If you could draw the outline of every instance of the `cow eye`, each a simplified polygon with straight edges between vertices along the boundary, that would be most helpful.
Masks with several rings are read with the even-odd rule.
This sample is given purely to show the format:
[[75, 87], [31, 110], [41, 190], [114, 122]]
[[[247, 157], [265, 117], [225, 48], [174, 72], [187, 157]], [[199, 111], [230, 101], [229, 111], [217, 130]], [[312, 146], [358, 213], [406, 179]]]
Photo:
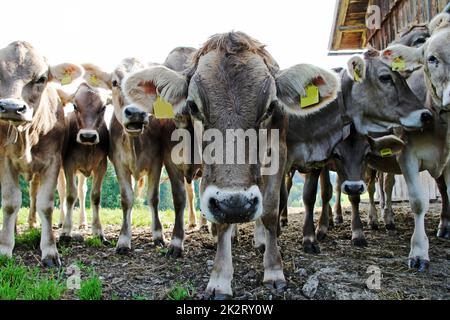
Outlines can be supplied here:
[[196, 102], [191, 101], [187, 101], [187, 108], [190, 114], [194, 116], [199, 114], [200, 112], [199, 108], [198, 107], [195, 103]]
[[104, 106], [100, 109], [100, 113], [101, 113], [105, 112], [106, 108], [106, 106]]
[[391, 83], [393, 80], [391, 75], [389, 74], [384, 74], [379, 76], [379, 80], [384, 83]]
[[422, 37], [421, 37], [417, 39], [413, 42], [413, 46], [419, 46], [425, 43], [426, 41], [426, 39]]
[[73, 104], [74, 111], [79, 112], [79, 110], [76, 104]]
[[47, 77], [43, 76], [39, 78], [34, 82], [37, 84], [43, 84], [47, 82]]
[[432, 55], [428, 58], [428, 62], [431, 64], [438, 64], [439, 61], [438, 60], [436, 56]]
[[117, 80], [113, 80], [112, 82], [112, 86], [116, 88], [120, 87], [119, 86], [119, 84]]

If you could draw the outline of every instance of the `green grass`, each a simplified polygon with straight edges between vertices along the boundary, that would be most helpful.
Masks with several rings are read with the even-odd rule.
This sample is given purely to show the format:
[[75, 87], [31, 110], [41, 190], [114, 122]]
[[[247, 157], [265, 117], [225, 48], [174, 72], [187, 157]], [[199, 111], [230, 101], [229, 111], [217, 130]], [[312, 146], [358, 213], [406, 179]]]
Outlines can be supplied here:
[[16, 245], [20, 245], [25, 246], [30, 249], [35, 249], [39, 248], [40, 245], [41, 231], [40, 229], [32, 229], [24, 232], [16, 236]]
[[[101, 221], [104, 226], [111, 225], [117, 226], [122, 224], [123, 215], [121, 209], [106, 209], [100, 208], [100, 217]], [[132, 214], [132, 223], [133, 227], [147, 227], [151, 225], [151, 216], [150, 211], [146, 206], [139, 208], [134, 208]], [[173, 211], [160, 211], [159, 216], [162, 224], [166, 226], [171, 226], [174, 222], [175, 215]], [[28, 226], [28, 208], [23, 208], [19, 211], [18, 224]], [[73, 216], [74, 229], [78, 227], [79, 215], [79, 210], [76, 209]], [[56, 225], [59, 223], [59, 209], [55, 208], [53, 215], [53, 224]], [[92, 211], [87, 208], [87, 216], [88, 222], [92, 221]], [[188, 214], [186, 210], [185, 218], [187, 223]], [[2, 219], [0, 219], [0, 226], [2, 226]], [[3, 214], [0, 209], [0, 218]]]
[[31, 268], [27, 267], [21, 262], [19, 262], [13, 258], [0, 257], [0, 300], [56, 300], [60, 298], [66, 287], [59, 274], [57, 274], [51, 271], [45, 274], [41, 272], [39, 268]]
[[102, 283], [97, 274], [92, 274], [88, 279], [81, 281], [80, 288], [77, 292], [77, 295], [80, 300], [101, 300], [102, 298]]
[[167, 299], [172, 300], [176, 300], [176, 301], [189, 299], [194, 297], [195, 291], [195, 286], [190, 282], [184, 284], [182, 283], [177, 283], [171, 288], [167, 294]]
[[87, 239], [86, 238], [85, 244], [89, 247], [98, 248], [103, 246], [103, 244], [100, 238], [95, 236], [96, 237], [91, 237]]

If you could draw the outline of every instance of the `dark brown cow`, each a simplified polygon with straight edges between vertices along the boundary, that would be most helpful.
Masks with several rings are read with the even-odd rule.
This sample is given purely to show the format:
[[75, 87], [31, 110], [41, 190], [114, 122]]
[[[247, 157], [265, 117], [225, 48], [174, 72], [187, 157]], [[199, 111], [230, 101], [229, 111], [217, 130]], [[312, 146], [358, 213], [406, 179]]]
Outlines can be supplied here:
[[59, 266], [60, 262], [52, 229], [52, 220], [54, 193], [62, 160], [62, 154], [66, 130], [64, 118], [64, 112], [56, 91], [50, 82], [61, 82], [65, 84], [81, 76], [83, 72], [82, 68], [73, 64], [63, 64], [55, 66], [49, 66], [45, 59], [29, 44], [24, 42], [15, 42], [0, 51], [0, 128], [3, 146], [0, 157], [0, 179], [2, 188], [3, 226], [0, 241], [0, 255], [11, 256], [14, 246], [14, 228], [18, 211], [21, 205], [22, 195], [19, 186], [19, 175], [23, 175], [28, 180], [34, 179], [36, 186], [36, 207], [40, 217], [42, 228], [40, 248], [42, 252], [42, 263], [47, 266]]
[[107, 159], [109, 148], [109, 136], [107, 127], [104, 119], [104, 115], [108, 101], [108, 96], [104, 94], [85, 83], [82, 83], [74, 95], [69, 95], [61, 91], [58, 92], [64, 104], [73, 103], [74, 111], [67, 117], [68, 127], [68, 136], [67, 149], [63, 161], [63, 165], [67, 189], [66, 197], [67, 211], [62, 227], [60, 237], [60, 241], [70, 242], [72, 235], [72, 216], [75, 203], [77, 200], [77, 187], [75, 178], [77, 173], [80, 173], [86, 177], [93, 175], [93, 181], [91, 193], [91, 204], [93, 213], [92, 228], [92, 232], [94, 236], [98, 236], [103, 242], [105, 239], [100, 221], [99, 212], [102, 182], [106, 172], [107, 166]]
[[[232, 138], [219, 140], [228, 132], [252, 132], [261, 129], [273, 130], [279, 134], [279, 139], [267, 140], [271, 146], [272, 163], [279, 163], [274, 173], [263, 175], [263, 159], [259, 159], [256, 163], [236, 161], [236, 156], [250, 155], [261, 140], [257, 135], [250, 148], [246, 147], [239, 155], [223, 152], [213, 161], [203, 161], [201, 190], [201, 202], [202, 214], [210, 221], [217, 224], [218, 246], [213, 270], [207, 289], [207, 294], [216, 298], [226, 298], [232, 295], [231, 283], [233, 272], [231, 249], [231, 240], [234, 224], [256, 220], [265, 233], [264, 284], [280, 289], [285, 288], [285, 279], [276, 237], [278, 216], [279, 194], [286, 154], [285, 136], [287, 127], [287, 119], [283, 110], [292, 118], [308, 116], [324, 107], [335, 98], [338, 87], [338, 79], [329, 72], [310, 65], [299, 65], [280, 71], [270, 55], [259, 42], [240, 32], [232, 32], [212, 36], [199, 51], [189, 72], [177, 73], [163, 67], [154, 67], [130, 75], [124, 86], [124, 91], [137, 108], [151, 112], [158, 95], [171, 104], [178, 113], [188, 112], [197, 124], [201, 124], [205, 131], [205, 136], [214, 139], [219, 150], [226, 150], [226, 143], [232, 148], [238, 147], [238, 141]], [[308, 108], [300, 108], [299, 101], [311, 84], [318, 88], [319, 103], [313, 102]], [[211, 145], [205, 142], [203, 150], [208, 151]]]

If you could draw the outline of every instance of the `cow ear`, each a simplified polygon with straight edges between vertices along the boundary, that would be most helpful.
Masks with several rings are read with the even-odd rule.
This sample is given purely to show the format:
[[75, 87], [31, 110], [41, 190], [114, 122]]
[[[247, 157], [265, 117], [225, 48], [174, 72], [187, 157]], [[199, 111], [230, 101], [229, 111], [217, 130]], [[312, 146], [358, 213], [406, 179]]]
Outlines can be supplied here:
[[75, 80], [83, 76], [84, 72], [83, 68], [79, 65], [70, 63], [65, 63], [57, 65], [50, 67], [50, 80], [52, 81], [61, 83], [62, 85], [66, 85], [70, 84]]
[[72, 102], [73, 96], [73, 95], [66, 92], [60, 89], [57, 89], [58, 96], [60, 97], [61, 102], [63, 106], [66, 106], [67, 104]]
[[188, 82], [185, 76], [177, 72], [171, 70], [163, 66], [156, 66], [141, 70], [127, 77], [123, 83], [123, 91], [126, 96], [131, 102], [146, 108], [150, 108], [152, 114], [153, 112], [153, 105], [159, 96], [163, 100], [171, 104], [175, 113], [179, 113], [187, 98], [188, 90]]
[[340, 89], [340, 82], [337, 74], [315, 66], [307, 64], [299, 64], [285, 70], [280, 71], [276, 76], [276, 80], [277, 94], [278, 98], [284, 106], [286, 111], [291, 114], [298, 116], [304, 116], [318, 111], [326, 106], [335, 100]]
[[401, 152], [405, 144], [402, 140], [394, 135], [389, 135], [379, 138], [374, 138], [368, 137], [369, 142], [371, 149], [371, 153], [372, 153], [378, 156], [386, 157], [398, 154]]
[[99, 67], [90, 63], [86, 63], [81, 65], [85, 69], [84, 79], [87, 83], [94, 87], [103, 88], [108, 90], [112, 90], [112, 73], [107, 72], [103, 70]]
[[365, 79], [366, 75], [366, 64], [363, 58], [359, 56], [354, 56], [349, 59], [349, 60], [347, 64], [348, 68], [347, 67], [347, 72], [349, 76], [353, 81], [357, 82], [361, 82]]
[[432, 21], [430, 22], [428, 27], [429, 29], [430, 34], [432, 34], [439, 30], [450, 26], [450, 13], [444, 12], [434, 17]]
[[424, 45], [418, 48], [412, 47], [408, 47], [403, 45], [397, 44], [389, 47], [382, 51], [380, 57], [381, 57], [381, 61], [388, 65], [395, 71], [411, 71], [423, 65], [423, 51]]

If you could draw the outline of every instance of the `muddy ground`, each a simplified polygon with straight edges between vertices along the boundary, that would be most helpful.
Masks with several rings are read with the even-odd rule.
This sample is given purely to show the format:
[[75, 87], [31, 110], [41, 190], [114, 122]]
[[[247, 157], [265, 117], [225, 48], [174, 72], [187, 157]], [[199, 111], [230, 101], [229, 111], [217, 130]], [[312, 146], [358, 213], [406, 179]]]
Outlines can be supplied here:
[[[435, 234], [439, 221], [440, 204], [431, 204], [431, 213], [427, 217], [427, 231], [430, 241], [431, 266], [429, 272], [421, 275], [407, 268], [407, 260], [410, 239], [413, 229], [413, 218], [407, 204], [396, 204], [395, 208], [397, 231], [388, 231], [381, 225], [379, 231], [364, 230], [369, 244], [367, 248], [356, 248], [351, 245], [350, 212], [347, 208], [344, 224], [333, 228], [326, 239], [321, 243], [321, 253], [315, 256], [306, 254], [302, 251], [301, 239], [303, 215], [299, 209], [291, 209], [289, 216], [289, 228], [283, 232], [279, 243], [283, 258], [285, 275], [288, 282], [287, 290], [281, 294], [265, 288], [262, 284], [263, 273], [262, 254], [252, 247], [252, 235], [253, 225], [249, 224], [240, 228], [239, 243], [233, 248], [234, 278], [232, 285], [236, 299], [450, 299], [450, 242], [436, 238]], [[215, 254], [215, 245], [209, 233], [199, 231], [188, 234], [186, 239], [184, 256], [177, 260], [164, 257], [165, 250], [156, 249], [151, 242], [150, 227], [133, 230], [133, 251], [127, 256], [117, 256], [113, 247], [92, 248], [83, 243], [74, 243], [60, 250], [64, 267], [80, 261], [86, 266], [92, 267], [101, 277], [103, 284], [103, 299], [166, 299], [169, 291], [177, 284], [184, 286], [190, 285], [194, 290], [192, 298], [202, 300]], [[370, 266], [377, 266], [382, 271], [381, 290], [370, 290], [365, 283], [370, 274], [366, 273]], [[28, 265], [37, 265], [40, 254], [39, 250], [31, 251], [19, 246], [15, 251]], [[120, 230], [119, 226], [107, 226], [105, 229], [108, 239], [117, 239]], [[76, 299], [74, 292], [68, 290], [63, 296], [67, 299]], [[366, 222], [367, 214], [367, 205], [362, 205], [363, 217]], [[166, 232], [166, 239], [170, 239], [170, 233]], [[83, 234], [89, 236], [89, 230]]]

